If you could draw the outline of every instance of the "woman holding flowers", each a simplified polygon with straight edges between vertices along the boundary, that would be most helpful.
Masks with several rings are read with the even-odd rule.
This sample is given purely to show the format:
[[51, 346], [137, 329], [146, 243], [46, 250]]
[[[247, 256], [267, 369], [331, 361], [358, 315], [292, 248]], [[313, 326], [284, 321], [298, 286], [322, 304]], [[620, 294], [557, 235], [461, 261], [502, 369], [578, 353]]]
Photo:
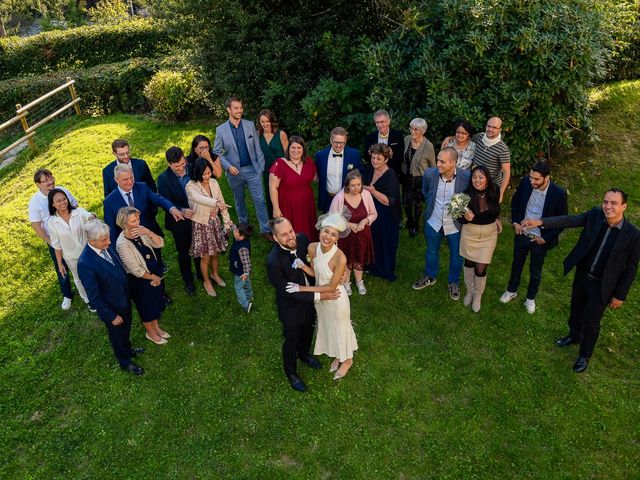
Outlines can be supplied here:
[[498, 189], [491, 179], [489, 171], [483, 166], [475, 166], [471, 172], [471, 183], [466, 192], [470, 197], [468, 209], [460, 220], [462, 227], [460, 243], [460, 254], [464, 259], [464, 278], [467, 291], [463, 301], [465, 306], [471, 304], [473, 312], [478, 312], [481, 307], [481, 298], [486, 285], [486, 272], [496, 246], [498, 234], [503, 230], [499, 217], [500, 210]]

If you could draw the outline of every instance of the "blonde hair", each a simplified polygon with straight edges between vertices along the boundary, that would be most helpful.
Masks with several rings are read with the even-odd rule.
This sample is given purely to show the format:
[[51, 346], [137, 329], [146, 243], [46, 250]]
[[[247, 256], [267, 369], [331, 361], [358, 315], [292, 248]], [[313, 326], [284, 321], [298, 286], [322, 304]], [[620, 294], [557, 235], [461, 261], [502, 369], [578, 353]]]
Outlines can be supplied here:
[[130, 215], [136, 214], [140, 217], [140, 211], [134, 207], [130, 207], [126, 206], [128, 207], [123, 207], [119, 209], [116, 218], [116, 225], [123, 230], [127, 229], [126, 228], [127, 221]]

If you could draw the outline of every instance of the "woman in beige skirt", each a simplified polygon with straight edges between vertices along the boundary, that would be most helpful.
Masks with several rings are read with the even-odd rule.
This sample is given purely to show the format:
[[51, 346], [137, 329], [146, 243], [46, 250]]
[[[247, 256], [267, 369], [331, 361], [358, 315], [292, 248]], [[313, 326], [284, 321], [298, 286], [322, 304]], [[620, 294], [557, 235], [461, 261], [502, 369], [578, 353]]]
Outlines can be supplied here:
[[488, 170], [482, 166], [477, 166], [472, 169], [471, 184], [466, 192], [470, 195], [469, 209], [460, 220], [462, 227], [460, 245], [460, 254], [464, 259], [464, 276], [466, 292], [463, 302], [465, 306], [471, 304], [473, 312], [478, 312], [481, 307], [481, 298], [486, 285], [486, 270], [491, 261], [496, 246], [498, 234], [503, 230], [499, 218], [500, 209], [498, 189], [492, 181]]

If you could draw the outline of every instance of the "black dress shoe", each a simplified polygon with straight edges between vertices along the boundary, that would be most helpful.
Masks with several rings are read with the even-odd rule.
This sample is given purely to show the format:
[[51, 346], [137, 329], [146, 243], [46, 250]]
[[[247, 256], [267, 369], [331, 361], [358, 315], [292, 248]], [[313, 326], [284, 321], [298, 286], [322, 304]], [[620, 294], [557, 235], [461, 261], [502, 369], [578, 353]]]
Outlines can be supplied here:
[[585, 371], [587, 369], [589, 361], [589, 357], [583, 356], [579, 356], [573, 366], [573, 371], [576, 373], [581, 373]]
[[312, 368], [318, 370], [322, 368], [322, 366], [320, 362], [314, 357], [310, 355], [301, 360]]
[[261, 234], [261, 236], [271, 243], [275, 243], [275, 240], [273, 236], [270, 232], [265, 232]]
[[143, 375], [144, 373], [144, 369], [140, 366], [132, 362], [127, 365], [123, 367], [120, 368], [123, 370], [132, 373], [138, 376]]
[[575, 339], [574, 339], [569, 335], [557, 339], [554, 344], [559, 347], [565, 347], [570, 345], [573, 344], [579, 343], [579, 341]]
[[195, 288], [194, 284], [186, 284], [185, 283], [184, 288], [187, 294], [191, 296], [195, 295]]
[[145, 349], [141, 347], [136, 347], [131, 349], [132, 354], [131, 352], [132, 357], [136, 357], [139, 355], [143, 354], [145, 351]]
[[302, 380], [297, 376], [297, 375], [293, 374], [288, 376], [289, 381], [292, 388], [297, 391], [302, 392], [306, 391], [306, 386]]

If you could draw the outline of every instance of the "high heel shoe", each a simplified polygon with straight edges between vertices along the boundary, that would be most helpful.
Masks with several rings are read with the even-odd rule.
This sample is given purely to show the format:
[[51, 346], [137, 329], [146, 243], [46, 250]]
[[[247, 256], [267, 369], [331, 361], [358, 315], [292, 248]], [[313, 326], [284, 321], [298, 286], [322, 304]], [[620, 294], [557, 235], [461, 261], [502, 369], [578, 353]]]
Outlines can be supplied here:
[[165, 338], [161, 338], [161, 339], [157, 341], [150, 337], [148, 333], [145, 333], [145, 337], [150, 341], [156, 344], [161, 345], [168, 343], [166, 339]]
[[340, 365], [340, 363], [339, 359], [335, 359], [331, 364], [329, 369], [329, 373], [333, 373], [337, 371]]
[[216, 297], [217, 295], [216, 291], [215, 290], [212, 286], [209, 288], [207, 288], [207, 285], [204, 281], [203, 284], [205, 290], [207, 294], [213, 297]]

